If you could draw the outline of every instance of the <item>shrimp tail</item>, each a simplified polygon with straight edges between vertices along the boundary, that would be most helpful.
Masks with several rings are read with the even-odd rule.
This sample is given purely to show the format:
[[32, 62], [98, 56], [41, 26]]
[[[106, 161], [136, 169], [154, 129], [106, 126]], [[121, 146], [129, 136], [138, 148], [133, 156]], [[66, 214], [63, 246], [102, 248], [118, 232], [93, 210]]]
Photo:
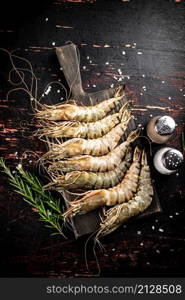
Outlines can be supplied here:
[[128, 109], [128, 107], [129, 103], [127, 101], [121, 108], [119, 112], [119, 118], [120, 122], [125, 122], [131, 117], [131, 113]]
[[141, 157], [142, 157], [143, 153], [139, 147], [136, 147], [134, 151], [133, 157], [133, 161], [140, 161]]

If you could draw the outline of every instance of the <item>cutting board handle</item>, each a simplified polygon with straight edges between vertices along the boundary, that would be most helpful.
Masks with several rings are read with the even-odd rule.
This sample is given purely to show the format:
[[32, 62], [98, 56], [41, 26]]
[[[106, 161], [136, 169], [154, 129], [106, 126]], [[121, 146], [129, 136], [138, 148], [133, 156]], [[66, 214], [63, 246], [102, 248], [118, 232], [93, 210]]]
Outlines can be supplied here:
[[64, 46], [58, 47], [56, 49], [56, 53], [60, 64], [63, 70], [66, 80], [68, 84], [71, 89], [72, 95], [74, 98], [85, 94], [82, 86], [82, 82], [81, 78], [80, 67], [77, 52], [77, 47], [75, 44], [71, 43]]

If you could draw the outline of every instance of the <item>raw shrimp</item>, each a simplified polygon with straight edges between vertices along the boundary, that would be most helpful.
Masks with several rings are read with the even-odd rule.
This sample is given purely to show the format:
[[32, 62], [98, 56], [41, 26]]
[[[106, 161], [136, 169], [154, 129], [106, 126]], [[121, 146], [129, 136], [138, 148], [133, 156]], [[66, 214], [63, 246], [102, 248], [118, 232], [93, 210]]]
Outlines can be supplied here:
[[124, 111], [124, 110], [128, 104], [128, 102], [123, 105], [123, 106], [120, 111], [120, 112], [110, 115], [109, 115], [102, 119], [98, 121], [89, 123], [79, 122], [61, 122], [63, 123], [54, 122], [54, 124], [49, 123], [37, 132], [40, 137], [44, 136], [56, 138], [61, 138], [65, 137], [72, 138], [79, 138], [92, 139], [101, 137], [106, 134], [121, 121], [122, 115]]
[[60, 176], [54, 177], [54, 181], [48, 184], [43, 188], [47, 189], [52, 189], [56, 190], [60, 192], [65, 189], [67, 190], [80, 189], [86, 189], [84, 190], [93, 189], [109, 188], [118, 184], [123, 178], [127, 170], [130, 166], [132, 159], [132, 152], [131, 147], [128, 149], [124, 159], [125, 160], [121, 162], [121, 164], [117, 166], [114, 170], [106, 172], [94, 172], [76, 171], [69, 173], [68, 173], [64, 176]]
[[130, 200], [133, 196], [137, 189], [138, 183], [141, 164], [140, 161], [141, 155], [141, 151], [137, 146], [134, 152], [133, 161], [131, 165], [121, 183], [111, 188], [107, 189], [102, 189], [88, 192], [83, 198], [77, 201], [70, 202], [70, 208], [65, 212], [63, 216], [66, 217], [73, 216], [77, 214], [86, 213], [104, 205], [113, 206], [118, 203], [122, 203]]
[[140, 133], [139, 129], [136, 130], [131, 132], [126, 141], [125, 141], [118, 146], [109, 153], [106, 155], [99, 157], [90, 156], [88, 155], [75, 157], [62, 160], [56, 162], [52, 162], [48, 169], [48, 173], [56, 170], [60, 170], [64, 172], [69, 172], [79, 170], [77, 171], [82, 171], [103, 172], [110, 171], [116, 168], [121, 162], [131, 142], [132, 142], [138, 137]]
[[94, 139], [90, 139], [88, 140], [80, 138], [74, 138], [65, 142], [61, 144], [55, 144], [52, 146], [50, 151], [43, 155], [43, 158], [48, 159], [62, 159], [68, 157], [85, 154], [95, 156], [101, 156], [108, 153], [116, 147], [119, 141], [126, 130], [129, 122], [131, 118], [130, 112], [127, 110], [125, 110], [122, 117], [121, 123], [120, 123], [110, 130], [107, 134], [100, 138]]
[[105, 220], [100, 224], [100, 229], [96, 235], [96, 239], [97, 239], [106, 235], [112, 232], [125, 222], [130, 218], [141, 213], [150, 206], [153, 196], [154, 193], [150, 174], [150, 170], [147, 161], [147, 159], [145, 151], [143, 151], [142, 158], [142, 163], [141, 161], [142, 166], [139, 181], [138, 190], [134, 197], [127, 203], [120, 204], [107, 211]]
[[63, 120], [66, 121], [77, 121], [90, 122], [94, 122], [103, 118], [113, 109], [117, 107], [120, 103], [123, 98], [124, 94], [123, 90], [123, 86], [120, 86], [116, 88], [116, 89], [114, 97], [103, 101], [93, 106], [81, 106], [74, 104], [67, 104], [53, 105], [51, 106], [47, 105], [43, 105], [44, 109], [36, 113], [36, 117], [42, 119], [50, 120], [55, 121]]

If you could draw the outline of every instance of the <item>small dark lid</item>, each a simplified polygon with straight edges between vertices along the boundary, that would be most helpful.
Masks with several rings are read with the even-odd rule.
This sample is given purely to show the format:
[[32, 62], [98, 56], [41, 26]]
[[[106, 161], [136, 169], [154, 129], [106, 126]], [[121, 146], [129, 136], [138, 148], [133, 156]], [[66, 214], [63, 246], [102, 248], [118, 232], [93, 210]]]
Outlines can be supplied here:
[[163, 154], [163, 162], [165, 167], [169, 170], [175, 170], [179, 169], [182, 164], [184, 160], [183, 155], [181, 152], [176, 149], [171, 149], [169, 150]]
[[155, 129], [158, 134], [163, 136], [170, 135], [174, 132], [176, 125], [174, 119], [169, 116], [163, 116], [158, 119], [157, 120], [155, 124]]

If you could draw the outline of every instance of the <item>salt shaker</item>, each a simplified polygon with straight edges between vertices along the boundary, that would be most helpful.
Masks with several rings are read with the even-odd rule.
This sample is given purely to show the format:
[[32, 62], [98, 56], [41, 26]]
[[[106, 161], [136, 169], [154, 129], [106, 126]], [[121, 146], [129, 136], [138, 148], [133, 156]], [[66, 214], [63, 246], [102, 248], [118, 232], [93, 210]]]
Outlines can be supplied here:
[[159, 144], [166, 143], [172, 135], [175, 130], [176, 124], [173, 118], [169, 116], [156, 116], [149, 121], [146, 128], [148, 137], [154, 142]]
[[154, 156], [153, 162], [155, 167], [161, 174], [168, 175], [172, 174], [178, 171], [178, 170], [182, 164], [184, 159], [183, 160], [183, 155], [181, 152], [174, 148], [168, 147], [164, 147], [156, 152]]

